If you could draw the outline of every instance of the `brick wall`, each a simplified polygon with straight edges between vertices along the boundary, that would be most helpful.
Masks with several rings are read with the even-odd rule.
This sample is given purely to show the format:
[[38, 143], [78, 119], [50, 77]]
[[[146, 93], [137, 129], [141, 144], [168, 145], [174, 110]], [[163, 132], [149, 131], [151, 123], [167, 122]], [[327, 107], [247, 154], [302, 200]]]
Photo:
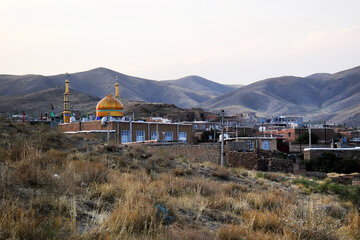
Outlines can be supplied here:
[[188, 161], [195, 162], [211, 162], [220, 163], [220, 144], [189, 145], [181, 144], [176, 144], [174, 145], [146, 145], [149, 150], [154, 151], [163, 150], [177, 155], [181, 155], [185, 157]]
[[[186, 132], [187, 136], [187, 143], [192, 144], [193, 142], [192, 129], [192, 125], [175, 124], [151, 123], [147, 122], [132, 122], [132, 141], [136, 141], [136, 131], [145, 131], [145, 140], [151, 140], [151, 131], [156, 131], [157, 128], [159, 132], [159, 140], [163, 140], [164, 137], [163, 132], [173, 132], [173, 141], [178, 141], [178, 132]], [[74, 131], [100, 130], [106, 130], [109, 128], [106, 126], [102, 126], [100, 120], [96, 120], [98, 121], [78, 122], [71, 123], [65, 124], [59, 124], [59, 130], [63, 132]], [[110, 122], [109, 130], [115, 130], [115, 140], [119, 143], [121, 143], [121, 130], [130, 130], [130, 122]]]

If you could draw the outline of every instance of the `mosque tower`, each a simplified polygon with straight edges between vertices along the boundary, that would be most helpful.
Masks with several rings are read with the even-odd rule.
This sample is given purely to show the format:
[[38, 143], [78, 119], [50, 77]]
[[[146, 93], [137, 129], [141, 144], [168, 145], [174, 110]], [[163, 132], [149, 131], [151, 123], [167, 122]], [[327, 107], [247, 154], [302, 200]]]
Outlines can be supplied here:
[[70, 107], [70, 99], [69, 86], [68, 73], [66, 73], [65, 87], [64, 100], [64, 106], [63, 117], [64, 123], [70, 123], [70, 118], [71, 114]]

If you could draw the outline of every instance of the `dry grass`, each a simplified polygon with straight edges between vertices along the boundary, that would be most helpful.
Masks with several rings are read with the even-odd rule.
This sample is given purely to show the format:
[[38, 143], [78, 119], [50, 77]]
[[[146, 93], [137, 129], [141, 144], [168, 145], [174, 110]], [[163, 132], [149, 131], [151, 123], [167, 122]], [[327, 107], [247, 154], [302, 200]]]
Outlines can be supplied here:
[[223, 167], [219, 166], [215, 166], [211, 171], [211, 175], [217, 177], [221, 179], [226, 180], [229, 178], [230, 172], [229, 170]]
[[115, 146], [104, 146], [98, 143], [89, 146], [80, 139], [69, 139], [83, 150], [79, 151], [64, 143], [65, 137], [60, 135], [59, 140], [54, 140], [44, 128], [38, 129], [22, 125], [9, 127], [0, 125], [0, 129], [4, 129], [4, 138], [0, 140], [0, 198], [0, 239], [180, 239], [196, 240], [277, 239], [329, 239], [360, 239], [360, 218], [356, 207], [353, 203], [341, 201], [333, 194], [305, 192], [297, 187], [302, 183], [307, 190], [307, 180], [297, 184], [286, 180], [286, 175], [279, 173], [259, 173], [237, 168], [229, 170], [213, 163], [192, 163], [190, 168], [188, 162], [164, 151], [149, 151], [144, 147], [138, 146], [119, 148]]

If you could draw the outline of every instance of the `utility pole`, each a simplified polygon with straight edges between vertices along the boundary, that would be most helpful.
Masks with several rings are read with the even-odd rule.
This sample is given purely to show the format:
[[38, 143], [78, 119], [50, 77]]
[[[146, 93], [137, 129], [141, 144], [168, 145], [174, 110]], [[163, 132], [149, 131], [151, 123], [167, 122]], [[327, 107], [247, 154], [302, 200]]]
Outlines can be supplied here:
[[213, 143], [215, 143], [216, 139], [216, 128], [215, 123], [214, 121], [213, 130]]
[[110, 113], [108, 113], [107, 122], [108, 122], [107, 131], [107, 142], [110, 143]]
[[326, 121], [323, 122], [325, 122], [324, 125], [325, 130], [324, 134], [325, 146], [327, 143], [327, 135], [326, 137], [327, 131], [326, 133], [327, 130], [326, 125]]
[[238, 122], [236, 120], [236, 139], [238, 136]]
[[[300, 154], [302, 152], [302, 148], [301, 143], [302, 143], [301, 134], [301, 128], [299, 128], [299, 138], [298, 136], [300, 147]], [[296, 128], [295, 130], [295, 138], [296, 136]]]
[[309, 120], [308, 133], [309, 131], [309, 147], [310, 149], [312, 144], [311, 141], [311, 120]]
[[221, 166], [224, 166], [224, 154], [225, 156], [224, 149], [224, 110], [221, 110], [221, 125], [222, 129], [221, 130], [222, 134], [221, 145]]

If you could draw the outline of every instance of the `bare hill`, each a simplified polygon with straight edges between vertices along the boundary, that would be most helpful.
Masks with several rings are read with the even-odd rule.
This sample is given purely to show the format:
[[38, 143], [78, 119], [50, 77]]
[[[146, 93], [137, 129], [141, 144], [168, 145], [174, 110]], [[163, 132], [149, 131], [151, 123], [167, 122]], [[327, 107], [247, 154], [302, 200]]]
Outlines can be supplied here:
[[355, 124], [360, 123], [359, 113], [360, 109], [359, 101], [360, 99], [360, 67], [356, 67], [348, 70], [333, 74], [323, 74], [325, 73], [311, 75], [305, 78], [290, 76], [281, 77], [268, 79], [248, 85], [202, 103], [201, 106], [213, 110], [225, 109], [229, 113], [234, 113], [246, 110], [249, 111], [255, 111], [263, 115], [288, 114], [304, 115], [306, 117], [319, 120], [326, 120], [339, 123], [344, 122]]
[[193, 76], [184, 77], [177, 80], [164, 81], [162, 82], [168, 83], [171, 85], [173, 85], [181, 87], [185, 87], [192, 90], [213, 96], [218, 96], [230, 91], [234, 89], [235, 87], [227, 85], [225, 85], [210, 81], [204, 78], [197, 76], [193, 75]]
[[[5, 113], [20, 113], [23, 111], [29, 115], [33, 114], [37, 116], [42, 112], [52, 112], [51, 103], [54, 108], [54, 114], [60, 114], [63, 110], [63, 95], [64, 89], [60, 87], [56, 87], [27, 94], [19, 96], [0, 96], [0, 112]], [[78, 109], [85, 112], [88, 111], [95, 111], [96, 104], [101, 98], [96, 97], [80, 92], [70, 89], [71, 97], [71, 109]]]
[[[63, 110], [63, 93], [64, 89], [61, 87], [57, 87], [19, 96], [0, 96], [0, 113], [22, 114], [23, 110], [28, 115], [32, 115], [36, 117], [40, 117], [41, 112], [44, 113], [53, 111], [56, 115], [60, 115]], [[137, 119], [145, 118], [151, 116], [166, 117], [170, 115], [185, 115], [189, 110], [180, 108], [173, 104], [155, 103], [139, 102], [122, 99], [124, 106], [124, 115], [130, 115], [134, 112]], [[71, 103], [71, 107], [72, 111], [77, 110], [81, 111], [82, 113], [95, 114], [96, 110], [96, 106], [100, 98], [74, 90], [70, 89], [71, 97], [70, 95]], [[51, 109], [51, 104], [54, 108], [54, 110]]]
[[[234, 88], [213, 82], [203, 78], [191, 76], [172, 81], [156, 81], [134, 77], [123, 74], [104, 68], [97, 68], [92, 70], [71, 74], [70, 81], [70, 86], [72, 89], [98, 97], [104, 97], [109, 91], [113, 93], [116, 75], [120, 85], [120, 93], [123, 98], [134, 101], [156, 102], [163, 103], [175, 104], [181, 107], [192, 107], [211, 98], [222, 94]], [[64, 87], [65, 74], [52, 76], [30, 75], [17, 76], [9, 75], [0, 75], [0, 96], [11, 96], [28, 94], [55, 87]]]

